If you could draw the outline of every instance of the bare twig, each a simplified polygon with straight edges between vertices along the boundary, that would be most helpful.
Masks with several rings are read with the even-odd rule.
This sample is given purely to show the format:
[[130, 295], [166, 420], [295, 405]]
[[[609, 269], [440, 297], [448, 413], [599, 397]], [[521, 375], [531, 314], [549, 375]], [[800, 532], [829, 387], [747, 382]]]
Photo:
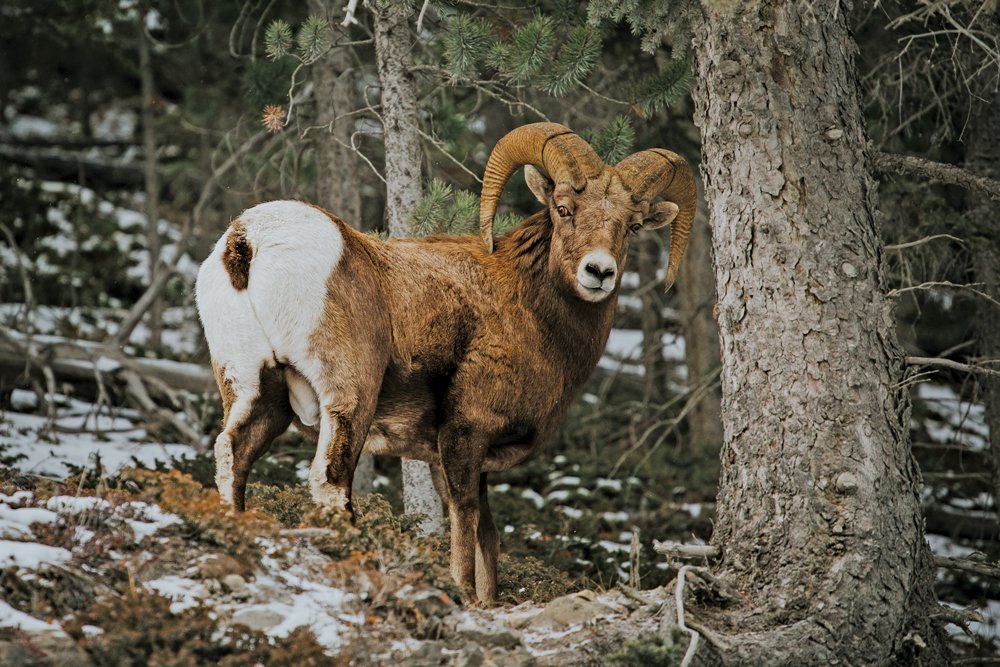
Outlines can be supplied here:
[[681, 667], [689, 667], [693, 660], [697, 651], [700, 635], [696, 630], [687, 626], [685, 622], [684, 597], [685, 575], [691, 566], [686, 565], [680, 568], [677, 577], [677, 582], [675, 588], [675, 594], [677, 613], [677, 622], [680, 629], [690, 635], [690, 643], [681, 663]]
[[907, 356], [906, 359], [907, 364], [925, 366], [936, 366], [969, 373], [1000, 377], [1000, 371], [994, 370], [977, 365], [972, 365], [959, 362], [944, 358], [931, 358], [925, 357]]
[[416, 25], [416, 30], [418, 34], [422, 31], [422, 27], [425, 15], [431, 0], [424, 0], [420, 11], [417, 18]]
[[915, 175], [934, 181], [959, 186], [995, 200], [1000, 200], [1000, 180], [974, 174], [963, 168], [948, 164], [936, 162], [919, 157], [880, 152], [874, 155], [874, 167], [883, 173], [891, 173]]
[[482, 179], [474, 172], [467, 167], [460, 161], [449, 153], [440, 141], [417, 127], [417, 131], [420, 136], [428, 141], [446, 157], [480, 184], [483, 183]]
[[938, 287], [958, 288], [968, 290], [984, 298], [994, 304], [1000, 307], [1000, 302], [995, 299], [988, 294], [980, 290], [974, 288], [983, 284], [977, 283], [960, 284], [947, 281], [928, 281], [919, 284], [893, 289], [887, 292], [887, 296], [891, 298], [907, 292]]
[[349, 1], [344, 11], [346, 16], [341, 24], [344, 27], [359, 24], [355, 17], [356, 7], [357, 9], [358, 0], [349, 0]]
[[885, 245], [884, 249], [888, 251], [898, 251], [922, 245], [932, 241], [944, 238], [964, 244], [964, 239], [948, 234], [936, 234], [912, 241], [896, 244]]

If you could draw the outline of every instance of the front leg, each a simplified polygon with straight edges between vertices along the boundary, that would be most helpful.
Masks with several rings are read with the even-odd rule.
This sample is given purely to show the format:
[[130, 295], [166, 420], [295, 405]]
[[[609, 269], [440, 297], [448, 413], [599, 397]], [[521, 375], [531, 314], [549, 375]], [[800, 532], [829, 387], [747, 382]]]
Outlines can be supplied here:
[[450, 522], [451, 564], [451, 574], [464, 595], [473, 605], [479, 601], [476, 591], [476, 555], [478, 543], [477, 535], [480, 519], [480, 471], [488, 440], [483, 434], [467, 424], [456, 420], [443, 425], [439, 433], [439, 448], [448, 494], [447, 502]]

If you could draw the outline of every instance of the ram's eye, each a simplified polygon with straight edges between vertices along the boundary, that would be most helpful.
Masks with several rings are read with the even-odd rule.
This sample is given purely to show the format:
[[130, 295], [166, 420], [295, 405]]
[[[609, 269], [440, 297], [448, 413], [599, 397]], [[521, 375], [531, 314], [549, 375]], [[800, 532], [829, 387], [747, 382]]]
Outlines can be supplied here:
[[632, 223], [629, 228], [629, 229], [633, 234], [637, 234], [642, 228], [643, 227], [642, 223]]
[[564, 218], [570, 216], [571, 214], [568, 208], [562, 204], [557, 207], [557, 212], [559, 216]]

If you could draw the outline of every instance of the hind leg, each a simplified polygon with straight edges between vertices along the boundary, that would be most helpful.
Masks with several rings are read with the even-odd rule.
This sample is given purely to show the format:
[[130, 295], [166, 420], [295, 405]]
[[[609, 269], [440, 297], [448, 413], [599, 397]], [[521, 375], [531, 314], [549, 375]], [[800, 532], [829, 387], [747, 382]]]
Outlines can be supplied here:
[[342, 400], [335, 402], [327, 402], [321, 406], [319, 435], [316, 453], [309, 472], [309, 483], [311, 495], [316, 503], [327, 506], [342, 508], [350, 512], [353, 520], [352, 491], [353, 476], [373, 419], [375, 407], [373, 400]]
[[224, 429], [215, 442], [216, 482], [222, 499], [239, 511], [244, 511], [247, 479], [252, 466], [269, 447], [274, 439], [288, 428], [293, 416], [283, 370], [276, 366], [261, 365], [255, 381], [234, 382], [219, 368], [213, 367], [222, 396], [225, 416]]
[[477, 594], [482, 605], [490, 608], [497, 603], [497, 572], [499, 545], [499, 535], [490, 510], [488, 499], [487, 474], [481, 472], [479, 486], [479, 519], [477, 529], [475, 577]]

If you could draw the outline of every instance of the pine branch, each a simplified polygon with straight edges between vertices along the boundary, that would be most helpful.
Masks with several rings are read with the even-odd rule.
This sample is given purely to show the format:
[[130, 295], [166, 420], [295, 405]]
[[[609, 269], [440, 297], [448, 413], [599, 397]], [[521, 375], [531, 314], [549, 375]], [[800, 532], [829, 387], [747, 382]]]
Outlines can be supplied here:
[[458, 80], [475, 78], [479, 69], [479, 65], [488, 59], [493, 41], [491, 27], [483, 20], [460, 12], [449, 23], [443, 39], [447, 69], [452, 77]]
[[301, 26], [297, 39], [303, 62], [312, 63], [322, 56], [330, 42], [331, 37], [329, 24], [325, 18], [311, 14]]
[[265, 51], [268, 58], [275, 60], [289, 54], [292, 46], [293, 38], [292, 29], [288, 23], [280, 19], [272, 22], [268, 27], [265, 33]]
[[662, 72], [640, 83], [633, 91], [632, 95], [642, 112], [647, 116], [654, 114], [672, 103], [679, 97], [687, 93], [691, 86], [693, 79], [689, 63], [685, 60], [674, 60]]
[[514, 33], [502, 64], [505, 74], [514, 83], [523, 83], [540, 71], [543, 65], [549, 62], [555, 39], [551, 18], [538, 14], [527, 24], [519, 29]]
[[931, 161], [920, 157], [878, 152], [873, 155], [873, 163], [876, 170], [884, 174], [916, 175], [940, 183], [955, 185], [988, 197], [994, 200], [1000, 200], [1000, 180], [974, 174], [963, 168], [953, 165]]
[[580, 26], [572, 31], [566, 43], [560, 51], [552, 67], [551, 73], [543, 79], [541, 87], [551, 94], [559, 96], [563, 95], [583, 80], [593, 69], [601, 52], [602, 44], [598, 31], [586, 26]]
[[598, 131], [585, 131], [580, 134], [589, 143], [606, 164], [615, 164], [631, 153], [635, 138], [635, 133], [627, 116], [619, 115], [606, 127]]

